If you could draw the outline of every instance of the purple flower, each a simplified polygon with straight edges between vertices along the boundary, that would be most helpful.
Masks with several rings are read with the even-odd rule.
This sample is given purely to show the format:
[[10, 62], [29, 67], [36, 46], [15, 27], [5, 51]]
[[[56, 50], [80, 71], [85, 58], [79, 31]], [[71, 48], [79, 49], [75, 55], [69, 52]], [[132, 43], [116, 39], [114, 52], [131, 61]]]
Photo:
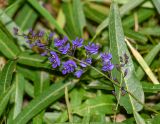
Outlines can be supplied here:
[[68, 39], [65, 35], [64, 38], [60, 40], [61, 39], [55, 38], [54, 40], [54, 44], [56, 47], [60, 47], [64, 45], [68, 40]]
[[46, 48], [45, 47], [45, 45], [41, 43], [41, 41], [40, 40], [36, 40], [35, 43], [35, 45], [41, 48], [42, 49]]
[[74, 48], [78, 47], [79, 48], [83, 46], [83, 41], [85, 40], [81, 38], [81, 39], [76, 38], [76, 39], [72, 41], [73, 47]]
[[93, 43], [89, 42], [90, 43], [86, 46], [85, 47], [86, 51], [90, 54], [97, 54], [99, 49], [99, 46]]
[[48, 37], [48, 40], [51, 40], [54, 35], [53, 31], [52, 33], [51, 31]]
[[80, 65], [85, 68], [86, 67], [88, 66], [84, 63], [85, 61], [87, 64], [91, 64], [92, 62], [92, 58], [87, 58], [86, 60], [81, 62]]
[[108, 53], [109, 54], [103, 53], [102, 52], [101, 57], [103, 62], [109, 62], [112, 58], [112, 54]]
[[41, 56], [46, 56], [48, 54], [48, 50], [44, 51], [42, 54], [41, 52]]
[[109, 62], [106, 63], [108, 64], [104, 64], [102, 68], [102, 69], [104, 72], [113, 70], [114, 66], [111, 62], [110, 60]]
[[29, 34], [33, 37], [37, 36], [36, 35], [36, 33], [32, 30], [34, 29], [29, 29], [28, 35]]
[[79, 70], [77, 71], [76, 71], [74, 75], [78, 78], [80, 78], [83, 73], [83, 70]]
[[72, 60], [69, 60], [64, 63], [63, 64], [62, 74], [64, 74], [65, 76], [65, 74], [73, 72], [75, 69], [76, 67], [77, 69], [77, 67], [76, 63]]
[[59, 47], [61, 48], [57, 49], [63, 54], [67, 54], [68, 51], [70, 47], [70, 44], [68, 42], [66, 46]]
[[60, 66], [60, 60], [57, 54], [55, 53], [57, 52], [52, 51], [50, 52], [51, 56], [50, 58], [49, 56], [49, 59], [52, 64], [52, 68], [57, 68], [55, 67]]
[[45, 33], [42, 29], [41, 31], [39, 31], [38, 35], [39, 37], [43, 37]]

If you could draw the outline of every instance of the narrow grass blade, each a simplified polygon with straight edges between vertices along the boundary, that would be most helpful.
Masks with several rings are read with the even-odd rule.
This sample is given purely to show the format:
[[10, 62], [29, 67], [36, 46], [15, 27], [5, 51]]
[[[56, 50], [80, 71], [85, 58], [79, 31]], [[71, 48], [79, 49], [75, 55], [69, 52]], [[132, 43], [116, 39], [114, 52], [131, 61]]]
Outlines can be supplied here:
[[136, 42], [142, 44], [146, 44], [148, 40], [148, 38], [144, 35], [138, 32], [133, 31], [130, 29], [124, 29], [125, 36], [126, 36], [132, 39], [136, 40]]
[[[149, 53], [144, 57], [144, 59], [148, 66], [150, 65], [156, 56], [160, 51], [160, 43], [158, 43], [155, 47], [151, 49]], [[138, 68], [136, 72], [137, 76], [139, 79], [140, 80], [144, 77], [145, 73], [141, 67], [138, 67]]]
[[54, 18], [53, 16], [52, 18], [52, 16], [44, 7], [39, 4], [37, 0], [28, 0], [28, 2], [32, 5], [34, 9], [38, 11], [42, 16], [52, 24], [53, 24], [58, 31], [60, 33], [64, 35], [67, 35], [64, 31], [58, 24]]
[[[143, 2], [146, 0], [130, 0], [129, 2], [125, 4], [120, 8], [121, 16], [126, 15], [124, 14], [129, 13], [127, 12], [135, 8]], [[108, 16], [97, 28], [96, 30], [96, 34], [98, 34], [104, 29], [108, 26]]]
[[137, 50], [135, 49], [134, 48], [127, 39], [125, 40], [131, 51], [134, 56], [138, 62], [141, 66], [152, 81], [154, 84], [159, 84], [159, 82], [149, 67], [143, 58]]
[[[141, 85], [135, 74], [135, 71], [132, 59], [125, 43], [124, 38], [123, 28], [122, 27], [121, 20], [117, 4], [116, 3], [112, 3], [110, 10], [109, 21], [109, 29], [110, 47], [110, 52], [112, 53], [113, 57], [112, 62], [115, 64], [121, 64], [120, 60], [120, 56], [123, 57], [125, 53], [126, 53], [129, 58], [128, 62], [129, 63], [125, 64], [125, 68], [122, 69], [122, 72], [119, 72], [115, 67], [114, 70], [112, 72], [112, 77], [117, 79], [120, 83], [120, 85], [126, 87], [126, 89], [132, 93], [138, 99], [143, 103], [144, 101], [144, 93]], [[138, 103], [135, 99], [133, 99], [131, 95], [127, 94], [125, 96], [121, 96], [121, 92], [120, 88], [116, 87], [115, 86], [118, 101], [122, 107], [123, 106], [126, 109], [127, 113], [133, 113], [133, 111], [140, 111], [143, 107], [142, 105]], [[125, 69], [128, 69], [128, 74], [124, 77], [122, 74]]]
[[64, 83], [57, 83], [53, 85], [47, 89], [40, 95], [31, 101], [23, 110], [16, 118], [13, 122], [13, 124], [24, 124], [26, 123], [33, 117], [43, 110], [52, 103], [56, 101], [58, 99], [64, 95], [64, 88], [67, 86], [69, 90], [71, 90], [77, 81], [77, 80], [73, 82], [73, 81], [63, 84]]
[[153, 93], [158, 93], [160, 90], [160, 84], [153, 84], [150, 82], [146, 82], [142, 81], [142, 84], [144, 92]]
[[24, 90], [25, 80], [22, 74], [18, 73], [17, 72], [14, 80], [15, 86], [15, 91], [14, 106], [13, 115], [13, 119], [15, 119], [17, 115], [21, 112], [22, 109], [23, 99]]
[[15, 69], [16, 62], [14, 61], [9, 60], [5, 66], [4, 67], [0, 76], [1, 76], [0, 79], [0, 92], [2, 93], [6, 92], [6, 91], [10, 86], [12, 78], [13, 72]]

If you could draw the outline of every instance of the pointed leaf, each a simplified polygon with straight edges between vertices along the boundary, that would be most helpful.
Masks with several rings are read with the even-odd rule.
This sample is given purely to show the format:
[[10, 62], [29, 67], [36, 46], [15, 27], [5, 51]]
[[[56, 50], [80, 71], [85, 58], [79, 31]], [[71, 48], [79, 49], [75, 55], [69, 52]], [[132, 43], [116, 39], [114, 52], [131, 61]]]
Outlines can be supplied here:
[[136, 124], [146, 124], [144, 120], [139, 114], [138, 112], [134, 111], [133, 115], [134, 114], [135, 121], [136, 119]]
[[15, 118], [21, 111], [23, 102], [23, 98], [24, 90], [25, 80], [22, 74], [18, 73], [17, 72], [14, 80], [15, 86], [15, 91], [14, 106], [13, 115], [13, 119], [15, 119]]
[[13, 124], [24, 124], [26, 123], [32, 118], [47, 107], [52, 103], [56, 101], [58, 99], [64, 95], [64, 89], [66, 86], [71, 90], [77, 81], [77, 80], [73, 81], [72, 81], [64, 84], [60, 82], [61, 83], [57, 83], [51, 86], [40, 95], [38, 96], [30, 102], [16, 118], [13, 122]]
[[3, 93], [9, 88], [11, 83], [12, 77], [13, 72], [15, 68], [16, 62], [14, 61], [9, 60], [5, 66], [4, 67], [1, 74], [0, 79], [0, 92]]
[[3, 113], [9, 101], [10, 96], [13, 91], [15, 87], [14, 84], [12, 87], [7, 90], [7, 91], [2, 94], [1, 93], [0, 100], [0, 118]]
[[[115, 3], [114, 2], [111, 6], [110, 10], [109, 21], [109, 29], [110, 47], [110, 52], [112, 53], [113, 57], [112, 62], [115, 64], [120, 64], [120, 56], [124, 56], [124, 52], [125, 53], [129, 56], [129, 60], [128, 64], [124, 65], [126, 66], [124, 67], [128, 69], [128, 73], [126, 77], [124, 79], [122, 76], [120, 72], [116, 70], [116, 67], [112, 72], [112, 76], [117, 78], [121, 85], [125, 85], [126, 89], [131, 92], [134, 96], [142, 102], [144, 102], [144, 95], [142, 87], [139, 80], [137, 78], [135, 74], [134, 66], [129, 52], [125, 43], [124, 39], [124, 35], [122, 27], [121, 20], [117, 4]], [[120, 100], [119, 99], [120, 105], [124, 107], [128, 113], [133, 113], [134, 109], [135, 111], [139, 111], [141, 110], [143, 106], [140, 104], [134, 99], [133, 99], [131, 95], [127, 94], [125, 96], [121, 96], [121, 92], [120, 92], [119, 88], [115, 87], [117, 96], [120, 96]]]

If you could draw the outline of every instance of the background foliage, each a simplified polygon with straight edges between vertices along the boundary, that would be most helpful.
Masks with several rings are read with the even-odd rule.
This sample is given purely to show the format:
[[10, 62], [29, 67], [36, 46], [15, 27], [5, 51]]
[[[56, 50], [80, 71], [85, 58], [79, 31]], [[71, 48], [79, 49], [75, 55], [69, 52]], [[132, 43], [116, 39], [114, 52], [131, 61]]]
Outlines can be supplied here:
[[[1, 124], [31, 124], [76, 123], [87, 124], [91, 123], [96, 124], [152, 124], [156, 124], [160, 123], [160, 97], [159, 93], [160, 89], [160, 38], [160, 0], [118, 0], [112, 3], [111, 0], [27, 0], [2, 0], [0, 3], [0, 94], [0, 120]], [[86, 45], [89, 41], [93, 41], [101, 46], [101, 51], [107, 52], [110, 51], [113, 56], [112, 63], [120, 63], [119, 57], [125, 53], [129, 56], [130, 60], [126, 67], [130, 70], [126, 79], [122, 74], [113, 69], [112, 75], [116, 75], [119, 79], [125, 82], [118, 85], [126, 87], [128, 93], [122, 96], [120, 88], [115, 85], [110, 81], [106, 79], [104, 74], [95, 69], [99, 67], [95, 62], [94, 67], [91, 67], [79, 80], [71, 75], [63, 76], [59, 71], [52, 69], [50, 63], [43, 57], [30, 50], [23, 37], [15, 37], [13, 33], [13, 27], [18, 27], [20, 32], [27, 32], [31, 27], [35, 30], [45, 30], [46, 32], [53, 31], [60, 37], [66, 35], [70, 41], [77, 37], [84, 38]], [[111, 93], [115, 89], [116, 97]]]

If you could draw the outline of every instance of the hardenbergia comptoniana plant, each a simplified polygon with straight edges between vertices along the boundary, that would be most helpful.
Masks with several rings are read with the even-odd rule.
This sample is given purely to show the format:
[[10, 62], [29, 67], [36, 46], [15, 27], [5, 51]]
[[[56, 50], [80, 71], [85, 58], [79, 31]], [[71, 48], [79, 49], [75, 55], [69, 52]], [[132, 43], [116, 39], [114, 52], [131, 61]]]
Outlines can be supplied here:
[[28, 1], [19, 0], [15, 1], [11, 0], [6, 0], [6, 3], [0, 3], [0, 93], [0, 123], [5, 124], [101, 124], [158, 124], [160, 118], [159, 95], [160, 88], [159, 81], [159, 72], [160, 62], [159, 55], [160, 48], [159, 37], [159, 9], [160, 3], [156, 0], [127, 0], [123, 1], [119, 0], [62, 0], [26, 0]]

